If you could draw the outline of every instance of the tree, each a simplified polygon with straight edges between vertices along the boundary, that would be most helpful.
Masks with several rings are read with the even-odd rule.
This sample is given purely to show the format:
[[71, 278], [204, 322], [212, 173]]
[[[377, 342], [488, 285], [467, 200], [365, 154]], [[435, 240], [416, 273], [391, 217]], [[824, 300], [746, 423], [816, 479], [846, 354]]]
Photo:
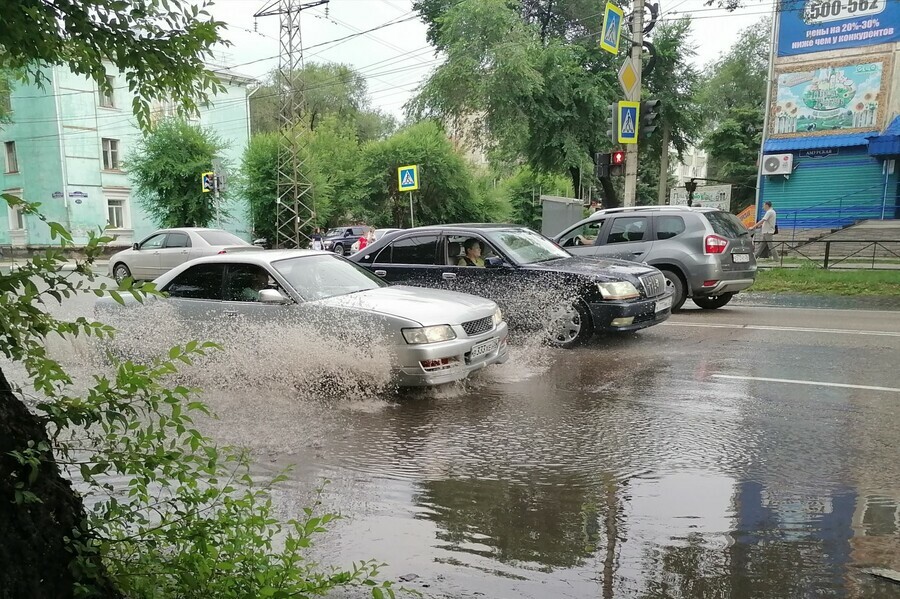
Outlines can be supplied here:
[[349, 65], [309, 63], [293, 74], [287, 82], [277, 69], [270, 74], [268, 82], [251, 96], [251, 126], [254, 133], [275, 132], [281, 127], [280, 112], [280, 89], [293, 85], [302, 91], [304, 101], [302, 119], [305, 129], [314, 130], [328, 117], [332, 116], [355, 123], [358, 137], [361, 141], [383, 138], [396, 128], [396, 121], [390, 116], [369, 107], [368, 88], [365, 78]]
[[571, 182], [565, 177], [536, 173], [530, 168], [526, 166], [521, 168], [510, 177], [504, 180], [501, 185], [502, 191], [511, 207], [511, 215], [512, 222], [540, 231], [542, 223], [542, 204], [540, 198], [540, 194], [555, 195], [563, 195], [572, 193]]
[[419, 166], [420, 189], [412, 193], [416, 225], [422, 225], [453, 222], [484, 221], [486, 214], [485, 205], [477, 195], [469, 165], [453, 148], [448, 138], [434, 121], [423, 121], [402, 130], [386, 140], [366, 144], [361, 153], [359, 175], [359, 201], [355, 215], [366, 222], [377, 225], [407, 227], [410, 223], [410, 194], [398, 192], [397, 168], [404, 165], [415, 164]]
[[[247, 476], [247, 456], [219, 450], [195, 429], [189, 415], [206, 409], [186, 387], [166, 388], [161, 379], [214, 348], [192, 342], [145, 366], [126, 361], [81, 386], [46, 352], [48, 338], [83, 336], [109, 337], [113, 329], [82, 317], [69, 321], [52, 316], [47, 306], [83, 292], [109, 296], [121, 302], [123, 292], [138, 300], [154, 292], [152, 285], [114, 289], [93, 283], [90, 265], [109, 238], [92, 234], [74, 274], [60, 271], [73, 238], [59, 223], [43, 222], [60, 246], [35, 257], [13, 273], [0, 273], [0, 354], [22, 367], [26, 381], [19, 383], [0, 367], [0, 593], [5, 597], [66, 598], [77, 596], [140, 598], [302, 596], [324, 592], [335, 586], [369, 584], [376, 568], [368, 562], [347, 571], [320, 572], [301, 555], [311, 537], [333, 518], [310, 513], [302, 522], [286, 523], [284, 536], [265, 493]], [[221, 86], [204, 65], [212, 47], [221, 41], [222, 23], [212, 20], [202, 7], [179, 0], [96, 0], [92, 2], [26, 0], [5, 6], [0, 26], [0, 69], [21, 69], [28, 80], [43, 81], [42, 65], [66, 65], [108, 91], [107, 60], [126, 73], [136, 118], [146, 128], [150, 123], [150, 101], [176, 99], [185, 110], [193, 110]], [[38, 207], [4, 193], [2, 200], [18, 209], [39, 215]], [[96, 496], [89, 511], [72, 488], [71, 479]], [[118, 475], [128, 489], [121, 495], [107, 481]], [[373, 588], [373, 596], [392, 593], [382, 587]], [[283, 540], [283, 552], [272, 550], [276, 539]], [[227, 483], [236, 474], [240, 484], [230, 488]], [[22, 398], [28, 392], [30, 408]]]
[[[277, 240], [277, 159], [280, 146], [278, 133], [266, 133], [252, 137], [245, 151], [242, 160], [241, 174], [238, 178], [238, 185], [247, 203], [248, 212], [253, 228], [254, 236], [264, 238], [274, 244]], [[304, 155], [303, 172], [306, 179], [312, 183], [307, 199], [315, 204], [316, 220], [312, 225], [319, 226], [326, 224], [332, 211], [331, 206], [332, 188], [317, 166], [318, 162], [308, 146], [301, 149]]]
[[433, 116], [447, 122], [473, 121], [479, 135], [491, 145], [507, 147], [507, 153], [519, 154], [536, 172], [567, 173], [578, 193], [583, 173], [592, 171], [593, 154], [611, 147], [604, 130], [610, 103], [617, 94], [616, 71], [613, 58], [598, 49], [592, 35], [583, 33], [585, 29], [596, 31], [602, 18], [597, 12], [595, 4], [571, 0], [559, 2], [533, 2], [516, 5], [500, 0], [449, 2], [422, 0], [415, 5], [429, 26], [429, 36], [448, 57], [435, 71], [409, 110], [416, 116]]
[[11, 3], [6, 7], [0, 25], [0, 67], [23, 70], [32, 80], [43, 81], [46, 77], [40, 69], [42, 64], [65, 65], [75, 73], [93, 79], [102, 91], [111, 91], [106, 76], [106, 61], [110, 61], [125, 73], [133, 100], [134, 113], [143, 126], [150, 126], [150, 106], [153, 101], [171, 101], [174, 97], [186, 111], [192, 112], [214, 92], [225, 90], [216, 76], [207, 69], [205, 62], [217, 44], [229, 44], [220, 36], [225, 23], [213, 19], [205, 9], [210, 4], [204, 1], [196, 4], [175, 0], [162, 4], [155, 0], [134, 0], [125, 4], [116, 0], [99, 0], [88, 3], [65, 0], [57, 2], [29, 1]]
[[153, 130], [139, 141], [137, 146], [126, 162], [133, 188], [140, 204], [160, 227], [205, 227], [227, 215], [224, 192], [220, 193], [219, 206], [212, 192], [202, 192], [201, 173], [212, 171], [212, 161], [225, 149], [219, 138], [211, 131], [188, 123], [178, 118], [169, 118], [158, 123]]
[[690, 61], [696, 52], [690, 41], [691, 23], [689, 17], [658, 25], [654, 31], [653, 41], [656, 51], [656, 63], [653, 69], [643, 81], [644, 89], [643, 95], [647, 99], [657, 99], [661, 101], [658, 120], [658, 129], [640, 145], [638, 204], [655, 204], [658, 190], [665, 129], [669, 129], [669, 143], [674, 148], [676, 157], [680, 159], [687, 148], [699, 140], [702, 130], [703, 114], [697, 102], [701, 81], [700, 74]]
[[708, 67], [707, 77], [698, 99], [705, 114], [710, 115], [711, 124], [703, 139], [703, 146], [709, 154], [709, 178], [731, 182], [734, 186], [732, 209], [736, 212], [751, 204], [755, 196], [757, 165], [764, 120], [771, 20], [764, 19], [758, 24], [744, 30], [735, 44], [720, 60]]

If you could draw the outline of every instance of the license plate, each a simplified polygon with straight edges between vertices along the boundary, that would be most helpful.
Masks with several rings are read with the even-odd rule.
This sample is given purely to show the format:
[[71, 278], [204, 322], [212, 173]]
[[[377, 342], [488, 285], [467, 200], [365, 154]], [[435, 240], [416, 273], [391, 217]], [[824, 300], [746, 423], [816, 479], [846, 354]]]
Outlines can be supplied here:
[[499, 338], [494, 338], [474, 345], [470, 353], [470, 358], [476, 358], [492, 352], [499, 346]]
[[672, 305], [672, 299], [673, 298], [669, 297], [658, 301], [657, 300], [655, 310], [656, 312], [660, 312], [667, 309], [670, 309]]
[[732, 258], [734, 263], [749, 263], [750, 259], [749, 254], [741, 253], [733, 253]]

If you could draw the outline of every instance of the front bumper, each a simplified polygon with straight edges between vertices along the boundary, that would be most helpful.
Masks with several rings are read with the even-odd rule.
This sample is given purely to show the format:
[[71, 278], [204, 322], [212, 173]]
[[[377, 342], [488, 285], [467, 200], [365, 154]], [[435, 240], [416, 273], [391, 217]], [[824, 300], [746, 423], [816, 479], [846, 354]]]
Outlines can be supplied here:
[[[507, 343], [508, 331], [507, 324], [503, 322], [491, 331], [474, 337], [458, 337], [453, 340], [439, 343], [418, 345], [406, 345], [398, 347], [396, 351], [398, 362], [401, 366], [395, 370], [395, 379], [398, 385], [403, 387], [424, 386], [434, 386], [464, 380], [473, 373], [490, 365], [505, 362], [508, 358], [508, 347]], [[472, 359], [471, 354], [473, 347], [496, 340], [497, 347], [491, 351]], [[432, 370], [426, 370], [421, 363], [432, 360], [440, 360], [446, 358], [454, 361], [449, 366]]]
[[[671, 300], [672, 294], [668, 293], [649, 299], [642, 299], [630, 301], [609, 301], [591, 302], [589, 306], [595, 330], [621, 332], [637, 330], [658, 324], [668, 319], [671, 314], [671, 302], [668, 308], [658, 311], [656, 309], [657, 302], [667, 299]], [[614, 324], [613, 320], [633, 318], [631, 324]]]

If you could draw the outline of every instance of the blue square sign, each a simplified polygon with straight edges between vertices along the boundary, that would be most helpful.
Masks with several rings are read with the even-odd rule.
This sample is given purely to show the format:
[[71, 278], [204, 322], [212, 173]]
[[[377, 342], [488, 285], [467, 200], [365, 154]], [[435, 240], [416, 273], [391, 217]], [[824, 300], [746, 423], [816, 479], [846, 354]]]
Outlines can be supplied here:
[[639, 102], [621, 101], [618, 104], [618, 142], [624, 144], [637, 143], [638, 137]]

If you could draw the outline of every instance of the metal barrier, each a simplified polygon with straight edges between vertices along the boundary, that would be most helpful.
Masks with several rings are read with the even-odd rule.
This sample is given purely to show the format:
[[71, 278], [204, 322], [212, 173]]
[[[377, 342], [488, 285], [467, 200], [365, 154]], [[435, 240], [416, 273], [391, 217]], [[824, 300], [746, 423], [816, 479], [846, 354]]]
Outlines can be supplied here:
[[[832, 268], [842, 263], [848, 265], [852, 263], [855, 267], [867, 269], [890, 268], [900, 269], [900, 241], [894, 240], [824, 240], [822, 241], [797, 243], [790, 241], [772, 241], [779, 256], [779, 265], [784, 266], [786, 257], [790, 260], [793, 256], [799, 257], [814, 265], [824, 269]], [[761, 239], [754, 237], [755, 254], [760, 254], [760, 246], [764, 243]], [[813, 254], [814, 245], [824, 245], [824, 254]], [[841, 247], [846, 248], [848, 244], [853, 244], [858, 247], [847, 252], [840, 252]], [[788, 252], [794, 255], [785, 256]]]

